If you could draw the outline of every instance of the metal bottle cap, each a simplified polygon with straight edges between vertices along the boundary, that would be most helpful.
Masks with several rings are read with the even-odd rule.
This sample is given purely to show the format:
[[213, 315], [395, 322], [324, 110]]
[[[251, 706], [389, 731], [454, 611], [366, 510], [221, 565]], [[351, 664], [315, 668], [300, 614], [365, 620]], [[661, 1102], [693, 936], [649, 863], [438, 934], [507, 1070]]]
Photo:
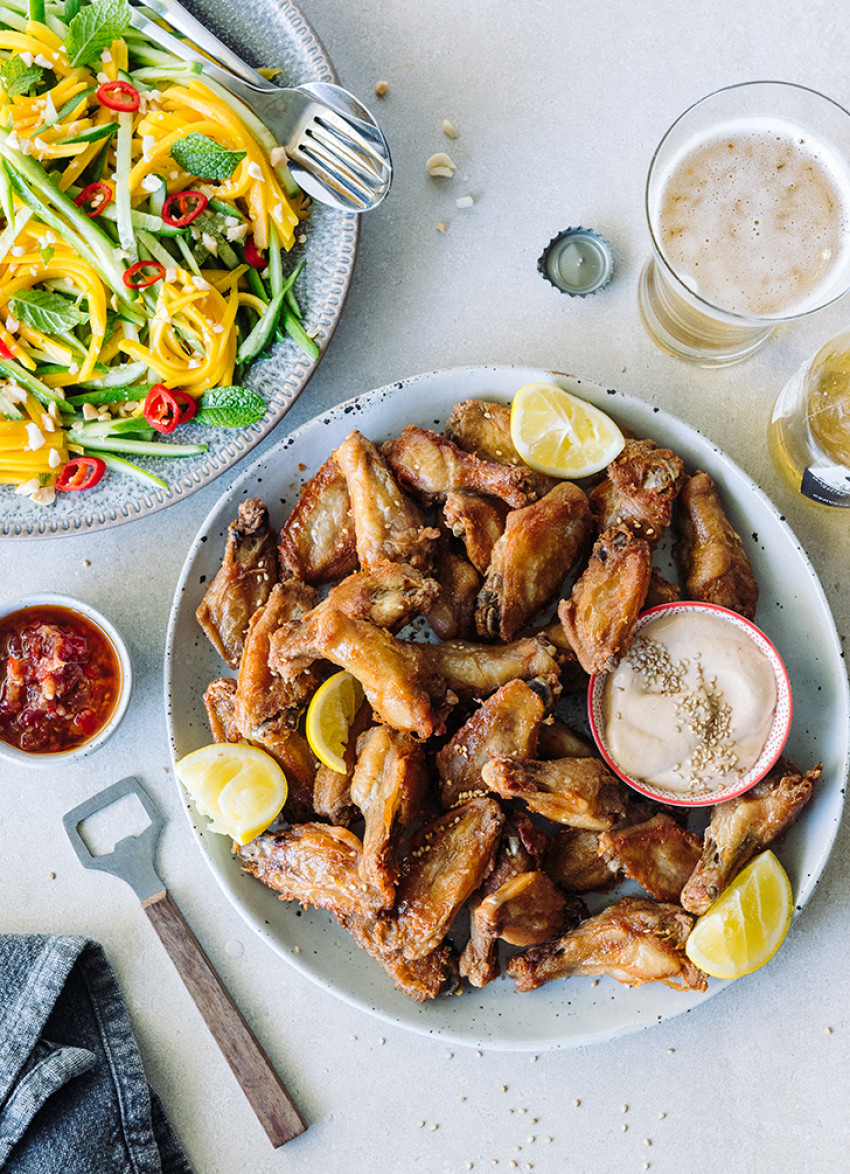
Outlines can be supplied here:
[[560, 291], [573, 296], [585, 297], [598, 291], [610, 282], [613, 269], [613, 260], [611, 250], [607, 242], [594, 231], [580, 227], [571, 227], [561, 232], [551, 240], [538, 261], [537, 267], [542, 276]]

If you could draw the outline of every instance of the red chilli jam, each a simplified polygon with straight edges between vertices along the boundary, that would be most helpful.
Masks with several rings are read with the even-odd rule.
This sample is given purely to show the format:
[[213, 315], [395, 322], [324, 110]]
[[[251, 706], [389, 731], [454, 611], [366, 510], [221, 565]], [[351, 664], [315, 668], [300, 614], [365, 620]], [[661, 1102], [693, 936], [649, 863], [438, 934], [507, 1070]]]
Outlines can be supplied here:
[[81, 614], [61, 606], [47, 605], [21, 609], [0, 619], [0, 740], [24, 752], [35, 754], [65, 753], [94, 738], [110, 720], [120, 695], [123, 674], [116, 651], [104, 632]]

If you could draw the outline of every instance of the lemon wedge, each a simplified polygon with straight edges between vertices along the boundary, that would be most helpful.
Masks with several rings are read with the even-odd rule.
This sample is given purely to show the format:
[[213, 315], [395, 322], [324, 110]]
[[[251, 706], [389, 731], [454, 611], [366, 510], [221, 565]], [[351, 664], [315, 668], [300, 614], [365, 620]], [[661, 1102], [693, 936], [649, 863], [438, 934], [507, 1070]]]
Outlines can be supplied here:
[[717, 978], [735, 978], [748, 974], [762, 966], [774, 955], [784, 939], [790, 924], [793, 906], [793, 896], [788, 876], [776, 856], [768, 850], [755, 857], [719, 896], [705, 914], [699, 917], [686, 942], [686, 952], [691, 961], [707, 973]]
[[609, 416], [591, 404], [553, 384], [537, 382], [524, 385], [513, 398], [510, 420], [511, 436], [515, 447], [524, 461], [535, 470], [561, 478], [581, 478], [600, 471], [618, 455], [625, 442], [622, 432]]
[[333, 675], [320, 686], [311, 700], [306, 713], [306, 735], [310, 746], [317, 758], [325, 765], [336, 772], [345, 773], [347, 769], [343, 756], [347, 745], [350, 727], [364, 696], [362, 685], [353, 675], [344, 670]]
[[206, 746], [190, 753], [176, 763], [175, 773], [194, 801], [198, 811], [212, 820], [209, 830], [232, 837], [238, 844], [243, 845], [253, 839], [268, 827], [280, 812], [288, 793], [287, 781], [283, 771], [274, 759], [262, 749], [239, 743], [221, 743]]

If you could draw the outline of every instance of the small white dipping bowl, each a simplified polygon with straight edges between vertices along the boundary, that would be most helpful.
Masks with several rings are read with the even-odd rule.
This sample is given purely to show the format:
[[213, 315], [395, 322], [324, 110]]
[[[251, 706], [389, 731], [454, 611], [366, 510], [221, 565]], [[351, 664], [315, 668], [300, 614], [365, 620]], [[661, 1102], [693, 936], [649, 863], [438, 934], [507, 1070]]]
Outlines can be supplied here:
[[107, 722], [87, 741], [65, 751], [41, 753], [23, 751], [0, 740], [0, 758], [19, 765], [44, 767], [73, 762], [85, 757], [101, 747], [119, 726], [127, 710], [131, 698], [133, 683], [132, 663], [125, 642], [116, 628], [104, 615], [82, 600], [57, 594], [44, 593], [25, 596], [3, 602], [0, 606], [0, 619], [4, 619], [13, 613], [39, 607], [61, 607], [82, 616], [102, 632], [112, 647], [120, 667], [121, 679], [118, 698], [112, 713]]
[[773, 721], [764, 746], [758, 758], [748, 771], [739, 778], [717, 790], [686, 795], [655, 787], [645, 781], [630, 777], [610, 754], [605, 735], [605, 689], [608, 673], [592, 674], [588, 687], [588, 714], [591, 731], [601, 755], [613, 772], [631, 787], [647, 797], [669, 805], [692, 807], [712, 805], [742, 794], [765, 776], [780, 756], [789, 734], [792, 714], [792, 697], [787, 671], [774, 645], [757, 626], [737, 613], [713, 604], [691, 601], [679, 601], [656, 606], [642, 613], [635, 624], [634, 635], [638, 635], [647, 624], [664, 616], [692, 613], [708, 613], [732, 625], [769, 659], [774, 671], [777, 698]]

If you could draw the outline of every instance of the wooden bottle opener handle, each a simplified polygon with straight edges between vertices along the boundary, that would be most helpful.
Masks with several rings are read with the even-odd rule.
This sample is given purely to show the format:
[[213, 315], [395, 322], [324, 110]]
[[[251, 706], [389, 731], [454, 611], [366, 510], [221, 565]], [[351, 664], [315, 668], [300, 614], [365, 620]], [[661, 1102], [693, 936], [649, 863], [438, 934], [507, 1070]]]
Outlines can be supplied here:
[[141, 903], [155, 929], [272, 1144], [276, 1148], [302, 1134], [307, 1127], [285, 1086], [231, 997], [168, 891], [164, 889]]

